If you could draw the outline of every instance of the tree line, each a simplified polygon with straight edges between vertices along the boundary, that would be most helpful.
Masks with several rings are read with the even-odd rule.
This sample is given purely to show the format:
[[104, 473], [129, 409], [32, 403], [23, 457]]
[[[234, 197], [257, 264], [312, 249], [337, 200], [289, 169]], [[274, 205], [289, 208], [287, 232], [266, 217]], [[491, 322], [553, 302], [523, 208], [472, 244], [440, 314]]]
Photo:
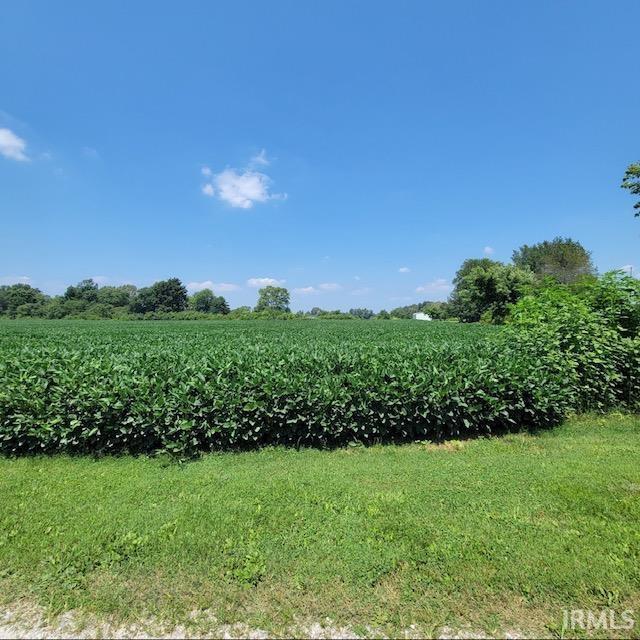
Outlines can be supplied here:
[[216, 294], [209, 288], [190, 295], [178, 277], [159, 281], [148, 287], [138, 288], [130, 284], [100, 287], [93, 279], [87, 279], [67, 288], [63, 295], [50, 297], [30, 285], [20, 284], [0, 287], [0, 314], [10, 317], [36, 317], [52, 319], [71, 318], [130, 318], [153, 319], [167, 317], [194, 319], [209, 317], [242, 318], [274, 318], [305, 317], [323, 319], [409, 319], [417, 312], [427, 313], [435, 320], [481, 321], [498, 324], [503, 322], [511, 305], [526, 293], [542, 288], [550, 284], [574, 287], [597, 276], [590, 253], [578, 242], [569, 238], [558, 238], [532, 245], [523, 245], [513, 253], [511, 264], [507, 264], [487, 258], [472, 258], [463, 262], [453, 281], [453, 290], [447, 302], [425, 301], [375, 313], [369, 308], [352, 308], [347, 312], [314, 307], [308, 312], [290, 313], [290, 292], [284, 287], [268, 286], [260, 289], [255, 307], [244, 306], [231, 310], [225, 298]]

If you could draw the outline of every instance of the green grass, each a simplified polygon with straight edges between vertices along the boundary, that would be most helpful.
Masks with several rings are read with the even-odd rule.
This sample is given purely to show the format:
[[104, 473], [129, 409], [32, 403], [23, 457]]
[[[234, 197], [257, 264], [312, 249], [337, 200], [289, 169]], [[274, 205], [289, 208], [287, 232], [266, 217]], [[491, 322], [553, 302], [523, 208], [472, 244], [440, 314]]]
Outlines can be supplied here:
[[0, 460], [0, 597], [5, 604], [25, 597], [58, 612], [72, 608], [129, 621], [146, 615], [173, 623], [185, 621], [193, 610], [210, 610], [221, 623], [243, 622], [278, 633], [300, 620], [321, 621], [326, 617], [357, 630], [369, 625], [394, 634], [415, 623], [426, 633], [447, 624], [459, 629], [465, 624], [492, 632], [512, 628], [544, 632], [559, 631], [563, 608], [637, 607], [640, 602], [640, 416], [575, 417], [556, 430], [434, 445], [425, 443], [320, 450], [265, 449], [253, 452], [211, 454], [183, 466], [156, 458], [37, 457]]

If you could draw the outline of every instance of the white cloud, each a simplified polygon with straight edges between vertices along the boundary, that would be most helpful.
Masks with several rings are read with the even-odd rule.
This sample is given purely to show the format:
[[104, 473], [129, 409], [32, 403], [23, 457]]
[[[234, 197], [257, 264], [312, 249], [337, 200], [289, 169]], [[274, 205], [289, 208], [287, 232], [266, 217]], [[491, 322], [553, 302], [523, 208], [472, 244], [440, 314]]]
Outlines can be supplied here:
[[2, 276], [0, 279], [0, 285], [25, 284], [31, 284], [31, 278], [27, 276]]
[[446, 279], [439, 278], [416, 288], [416, 293], [446, 294], [450, 292], [453, 288], [452, 284]]
[[214, 283], [213, 286], [214, 291], [221, 292], [229, 292], [237, 290], [240, 288], [238, 285], [231, 283], [227, 283], [221, 282], [223, 283]]
[[267, 286], [279, 286], [283, 285], [286, 281], [273, 278], [269, 277], [257, 277], [253, 278], [249, 278], [247, 281], [247, 286], [254, 288], [259, 288]]
[[323, 291], [336, 291], [341, 289], [341, 285], [337, 283], [323, 283], [318, 285], [319, 289]]
[[491, 255], [495, 252], [494, 251], [493, 247], [489, 246], [485, 246], [483, 250], [484, 254], [487, 256]]
[[408, 273], [412, 270], [408, 267], [400, 267], [398, 270], [399, 273]]
[[87, 146], [86, 146], [82, 148], [82, 152], [84, 156], [94, 159], [98, 159], [99, 155], [98, 151], [94, 148]]
[[220, 292], [227, 292], [239, 289], [238, 285], [230, 283], [215, 283], [209, 279], [208, 281], [196, 282], [189, 282], [186, 286], [187, 290], [191, 292], [197, 292], [206, 289], [210, 289], [217, 293]]
[[372, 288], [368, 287], [362, 287], [364, 288], [355, 289], [351, 291], [351, 294], [356, 296], [365, 295], [371, 292], [372, 292]]
[[25, 152], [26, 148], [26, 142], [9, 129], [5, 128], [0, 128], [0, 154], [9, 159], [20, 161], [29, 161], [29, 158]]
[[263, 148], [259, 153], [254, 155], [251, 159], [250, 163], [253, 165], [270, 166], [270, 161], [267, 156], [266, 150]]
[[201, 187], [202, 193], [210, 197], [215, 195], [221, 200], [235, 208], [250, 209], [257, 203], [262, 203], [272, 200], [283, 200], [287, 199], [287, 194], [271, 193], [272, 179], [264, 173], [255, 169], [256, 166], [266, 166], [270, 164], [264, 149], [253, 157], [246, 168], [239, 170], [232, 168], [225, 169], [219, 173], [214, 173], [207, 165], [201, 168], [202, 175], [206, 178], [206, 183]]
[[311, 286], [307, 286], [307, 287], [296, 288], [292, 291], [297, 294], [300, 294], [305, 295], [319, 293], [319, 292], [315, 287]]

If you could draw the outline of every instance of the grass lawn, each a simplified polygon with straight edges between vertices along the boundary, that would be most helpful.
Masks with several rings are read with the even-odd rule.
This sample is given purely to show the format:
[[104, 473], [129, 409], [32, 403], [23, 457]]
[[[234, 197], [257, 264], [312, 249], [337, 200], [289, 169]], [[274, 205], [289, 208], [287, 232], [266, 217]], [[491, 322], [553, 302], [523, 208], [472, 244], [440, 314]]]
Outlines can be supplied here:
[[635, 608], [640, 619], [640, 416], [577, 417], [552, 431], [435, 445], [418, 443], [400, 446], [350, 447], [333, 451], [270, 449], [253, 452], [213, 454], [183, 465], [150, 458], [43, 457], [0, 460], [0, 605], [32, 601], [54, 614], [70, 609], [124, 621], [146, 618], [174, 624], [189, 622], [194, 632], [205, 632], [209, 625], [241, 622], [274, 633], [327, 618], [362, 634], [367, 627], [395, 635], [413, 625], [427, 635], [446, 627], [500, 633], [513, 628], [527, 633], [560, 634], [564, 608]]

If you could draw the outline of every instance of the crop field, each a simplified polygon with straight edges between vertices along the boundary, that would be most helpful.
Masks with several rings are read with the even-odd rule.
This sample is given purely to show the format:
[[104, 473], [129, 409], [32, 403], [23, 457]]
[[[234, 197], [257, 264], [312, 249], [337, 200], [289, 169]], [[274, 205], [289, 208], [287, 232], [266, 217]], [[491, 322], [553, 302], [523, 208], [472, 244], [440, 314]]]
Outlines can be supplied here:
[[63, 321], [59, 323], [28, 321], [0, 324], [0, 450], [10, 454], [64, 451], [100, 454], [125, 451], [135, 453], [161, 451], [182, 456], [209, 450], [278, 444], [309, 446], [477, 435], [556, 423], [564, 411], [553, 370], [513, 351], [519, 347], [492, 340], [501, 331], [494, 327], [450, 323], [306, 321], [284, 322], [159, 322], [155, 323]]

